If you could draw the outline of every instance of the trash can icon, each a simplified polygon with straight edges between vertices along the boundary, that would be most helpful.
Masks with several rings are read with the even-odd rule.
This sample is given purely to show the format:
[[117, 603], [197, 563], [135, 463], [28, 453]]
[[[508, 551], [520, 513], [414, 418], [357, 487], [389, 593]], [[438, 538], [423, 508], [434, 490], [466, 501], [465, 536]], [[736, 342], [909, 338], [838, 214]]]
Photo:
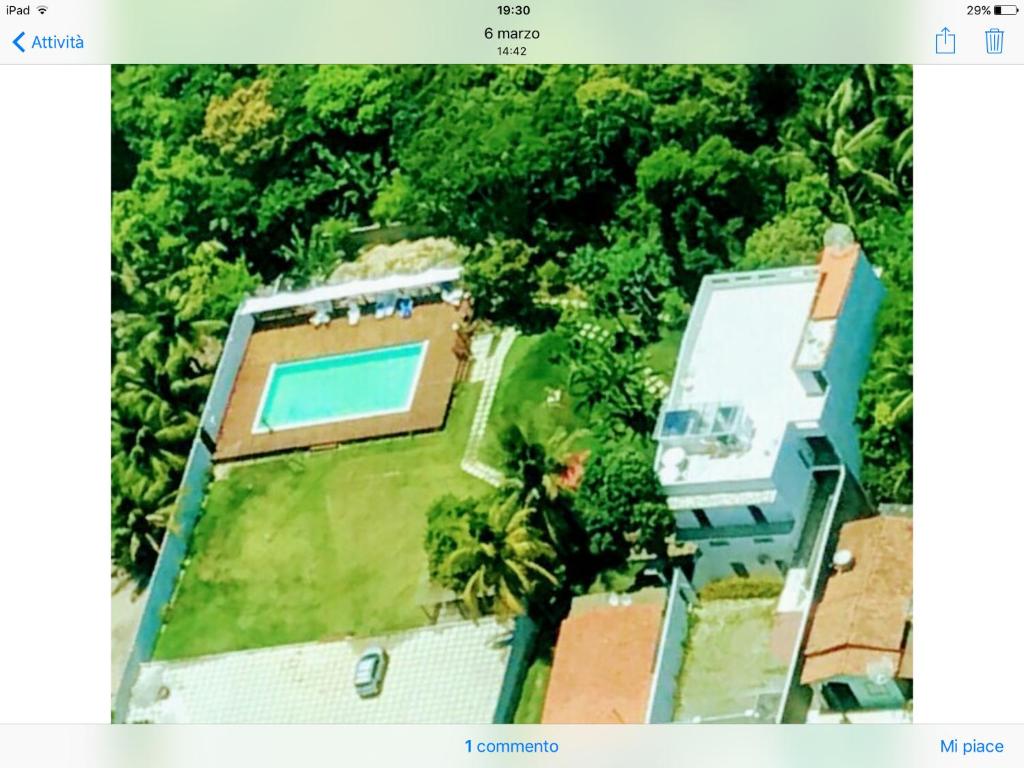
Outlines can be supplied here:
[[986, 54], [1002, 54], [1003, 50], [1004, 31], [996, 28], [991, 28], [985, 32]]

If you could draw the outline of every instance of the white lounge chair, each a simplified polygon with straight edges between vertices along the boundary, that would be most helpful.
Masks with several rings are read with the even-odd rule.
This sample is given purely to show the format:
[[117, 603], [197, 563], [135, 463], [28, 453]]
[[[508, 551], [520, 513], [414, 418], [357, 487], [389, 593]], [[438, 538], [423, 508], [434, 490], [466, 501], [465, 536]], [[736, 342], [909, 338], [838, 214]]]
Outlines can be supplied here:
[[464, 295], [463, 289], [459, 288], [451, 288], [449, 289], [442, 289], [441, 293], [441, 297], [443, 301], [457, 307], [460, 303]]
[[395, 314], [397, 297], [393, 295], [389, 295], [378, 298], [375, 308], [375, 318], [380, 319], [390, 317]]

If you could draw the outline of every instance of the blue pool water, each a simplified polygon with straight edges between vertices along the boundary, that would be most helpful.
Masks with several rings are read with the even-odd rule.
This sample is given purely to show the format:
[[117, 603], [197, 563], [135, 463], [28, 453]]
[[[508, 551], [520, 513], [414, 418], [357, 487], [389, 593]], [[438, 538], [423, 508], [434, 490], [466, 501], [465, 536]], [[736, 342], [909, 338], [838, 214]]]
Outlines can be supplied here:
[[262, 432], [300, 427], [407, 411], [411, 406], [427, 345], [426, 341], [275, 365], [271, 368], [253, 431]]

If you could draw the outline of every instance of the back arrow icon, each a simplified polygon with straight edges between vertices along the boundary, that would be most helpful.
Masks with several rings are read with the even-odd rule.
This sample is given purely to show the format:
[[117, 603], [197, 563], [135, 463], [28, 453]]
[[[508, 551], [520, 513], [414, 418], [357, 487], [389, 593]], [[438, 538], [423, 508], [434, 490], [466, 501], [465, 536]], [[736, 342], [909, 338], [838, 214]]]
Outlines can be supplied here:
[[21, 32], [12, 42], [18, 48], [20, 52], [24, 53], [25, 49], [22, 46], [19, 41], [25, 36], [25, 32]]

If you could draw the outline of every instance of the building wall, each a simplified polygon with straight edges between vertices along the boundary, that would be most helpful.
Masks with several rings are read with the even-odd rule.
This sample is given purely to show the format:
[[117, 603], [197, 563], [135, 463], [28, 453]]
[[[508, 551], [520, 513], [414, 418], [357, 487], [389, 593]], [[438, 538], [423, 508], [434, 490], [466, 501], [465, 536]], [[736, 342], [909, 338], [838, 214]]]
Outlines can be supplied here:
[[804, 723], [813, 698], [813, 691], [811, 687], [800, 682], [804, 664], [803, 648], [810, 630], [811, 608], [820, 602], [831, 570], [831, 563], [837, 547], [840, 529], [845, 522], [870, 516], [874, 513], [857, 479], [844, 466], [839, 471], [839, 481], [829, 510], [822, 524], [828, 532], [816, 547], [806, 573], [807, 579], [805, 586], [810, 596], [803, 614], [797, 642], [787, 675], [787, 680], [782, 697], [782, 701], [777, 717], [777, 723]]
[[[741, 564], [750, 577], [781, 578], [792, 557], [799, 538], [792, 533], [784, 536], [749, 536], [707, 540], [699, 542], [699, 552], [694, 569], [693, 582], [698, 589], [711, 581], [737, 576], [734, 564]], [[780, 568], [779, 561], [784, 564]]]
[[699, 529], [692, 510], [677, 511], [680, 538], [687, 540], [687, 533], [700, 530], [701, 538], [698, 542], [700, 552], [694, 571], [694, 582], [698, 587], [710, 581], [737, 575], [734, 564], [740, 564], [751, 576], [781, 577], [791, 561], [800, 538], [813, 485], [813, 457], [799, 431], [791, 424], [786, 431], [772, 478], [776, 493], [776, 500], [770, 504], [757, 505], [770, 525], [792, 524], [791, 531], [781, 532], [756, 525], [748, 507], [713, 507], [703, 509], [713, 527], [742, 526], [743, 530], [724, 530], [717, 537], [712, 529]]
[[522, 693], [523, 686], [532, 659], [538, 633], [538, 627], [532, 619], [524, 615], [516, 618], [502, 685], [493, 718], [494, 723], [507, 724], [513, 722]]
[[253, 315], [236, 313], [232, 321], [220, 358], [214, 380], [207, 398], [201, 420], [202, 427], [212, 439], [216, 440], [220, 432], [221, 422], [233, 389], [236, 376], [241, 365], [255, 322]]
[[674, 713], [676, 688], [682, 666], [684, 650], [689, 626], [689, 604], [686, 598], [687, 588], [685, 576], [679, 569], [675, 569], [668, 597], [662, 628], [662, 633], [653, 671], [651, 692], [646, 719], [647, 723], [671, 723]]
[[[829, 382], [826, 404], [818, 423], [787, 425], [768, 487], [776, 491], [775, 503], [758, 506], [770, 523], [793, 522], [793, 531], [785, 535], [763, 536], [751, 531], [730, 531], [712, 539], [710, 529], [702, 530], [698, 544], [700, 553], [694, 572], [694, 583], [699, 586], [708, 581], [735, 575], [733, 563], [739, 563], [752, 575], [780, 575], [779, 561], [789, 565], [798, 545], [813, 487], [814, 455], [806, 442], [806, 435], [827, 436], [841, 459], [856, 476], [861, 465], [855, 421], [860, 384], [868, 368], [873, 344], [875, 319], [884, 295], [882, 284], [865, 256], [861, 252], [840, 317], [836, 321], [835, 337], [824, 370]], [[692, 484], [664, 489], [667, 495], [678, 498], [697, 493], [726, 493], [765, 488], [764, 481], [739, 483], [727, 481], [696, 487]], [[750, 525], [752, 520], [747, 507], [713, 507], [703, 509], [713, 527]], [[680, 537], [685, 540], [688, 532], [700, 528], [691, 510], [679, 509], [676, 514]]]
[[162, 626], [164, 609], [172, 600], [182, 563], [187, 554], [190, 537], [201, 510], [204, 492], [212, 464], [212, 456], [208, 448], [197, 438], [193, 443], [180, 488], [176, 512], [173, 521], [167, 527], [156, 564], [148, 586], [148, 593], [130, 653], [114, 700], [114, 720], [123, 723], [128, 710], [131, 692], [137, 678], [141, 664], [150, 660]]
[[[864, 709], [897, 709], [902, 707], [906, 701], [904, 694], [896, 680], [890, 680], [881, 684], [877, 684], [863, 677], [857, 677], [839, 676], [827, 682], [846, 683], [850, 688], [860, 707]], [[815, 687], [820, 689], [825, 683]]]
[[795, 520], [798, 526], [802, 521], [807, 499], [812, 486], [814, 461], [813, 453], [808, 446], [802, 433], [791, 422], [786, 429], [771, 478], [777, 494], [777, 506], [786, 512], [789, 519]]
[[861, 253], [843, 309], [837, 321], [835, 336], [824, 370], [829, 382], [828, 398], [821, 420], [821, 426], [850, 470], [858, 477], [861, 463], [857, 428], [854, 423], [858, 404], [859, 388], [868, 369], [874, 342], [876, 317], [885, 294], [884, 287], [865, 256]]
[[[127, 713], [131, 693], [141, 664], [150, 660], [163, 622], [163, 611], [173, 598], [182, 563], [187, 554], [192, 531], [201, 512], [203, 499], [213, 462], [211, 450], [196, 433], [179, 489], [174, 518], [166, 529], [157, 561], [149, 583], [147, 597], [129, 656], [114, 701], [114, 720], [121, 723]], [[254, 325], [254, 317], [236, 313], [231, 324], [203, 412], [200, 429], [216, 440], [225, 410]]]
[[[719, 527], [752, 525], [753, 521], [752, 514], [747, 506], [723, 506], [702, 508], [704, 513], [713, 526]], [[700, 529], [700, 524], [692, 509], [677, 510], [676, 520], [678, 529]], [[758, 506], [764, 512], [765, 506]]]
[[671, 485], [661, 485], [662, 491], [667, 497], [683, 497], [691, 495], [700, 495], [720, 493], [753, 492], [771, 490], [771, 486], [766, 478], [752, 478], [742, 480], [730, 479], [702, 482], [695, 482], [689, 480]]

